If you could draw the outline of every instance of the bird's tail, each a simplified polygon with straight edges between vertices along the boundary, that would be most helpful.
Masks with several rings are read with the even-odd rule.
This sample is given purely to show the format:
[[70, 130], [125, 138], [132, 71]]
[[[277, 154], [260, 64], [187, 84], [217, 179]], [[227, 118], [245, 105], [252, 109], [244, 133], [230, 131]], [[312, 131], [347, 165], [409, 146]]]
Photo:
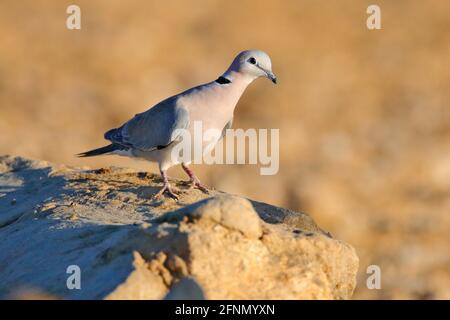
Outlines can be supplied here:
[[116, 145], [112, 144], [106, 146], [88, 151], [77, 154], [78, 157], [89, 157], [96, 156], [104, 154], [107, 154], [119, 149], [120, 149], [120, 147]]

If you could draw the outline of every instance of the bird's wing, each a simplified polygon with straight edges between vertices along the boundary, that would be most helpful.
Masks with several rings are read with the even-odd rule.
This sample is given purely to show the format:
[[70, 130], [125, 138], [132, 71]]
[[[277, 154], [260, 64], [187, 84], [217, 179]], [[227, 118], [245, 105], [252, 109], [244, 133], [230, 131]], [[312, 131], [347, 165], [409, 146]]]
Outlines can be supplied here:
[[223, 129], [222, 132], [221, 139], [223, 139], [226, 135], [226, 130], [231, 128], [232, 126], [233, 118], [231, 118], [227, 123]]
[[175, 129], [187, 129], [189, 125], [189, 115], [187, 110], [182, 106], [177, 103], [177, 99], [169, 99], [162, 102], [150, 109], [142, 113], [138, 114], [119, 128], [110, 130], [105, 134], [105, 138], [115, 143], [143, 151], [150, 151], [163, 148], [175, 141], [180, 136], [173, 136]]

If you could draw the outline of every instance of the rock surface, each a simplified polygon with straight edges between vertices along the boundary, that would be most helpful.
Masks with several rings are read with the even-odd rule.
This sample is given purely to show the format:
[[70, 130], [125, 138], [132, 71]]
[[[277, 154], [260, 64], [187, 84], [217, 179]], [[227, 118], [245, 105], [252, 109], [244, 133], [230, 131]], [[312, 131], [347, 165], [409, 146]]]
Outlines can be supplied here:
[[[353, 248], [321, 230], [308, 215], [214, 191], [207, 196], [197, 190], [190, 190], [182, 181], [174, 181], [179, 188], [185, 190], [178, 202], [168, 198], [157, 201], [149, 199], [159, 187], [160, 181], [156, 175], [115, 168], [84, 170], [52, 165], [45, 162], [2, 156], [0, 160], [0, 297], [12, 296], [17, 292], [38, 290], [49, 296], [71, 299], [292, 299], [350, 299], [355, 287], [358, 258]], [[79, 266], [81, 273], [81, 289], [68, 290], [67, 281], [73, 275], [66, 272], [70, 265]]]

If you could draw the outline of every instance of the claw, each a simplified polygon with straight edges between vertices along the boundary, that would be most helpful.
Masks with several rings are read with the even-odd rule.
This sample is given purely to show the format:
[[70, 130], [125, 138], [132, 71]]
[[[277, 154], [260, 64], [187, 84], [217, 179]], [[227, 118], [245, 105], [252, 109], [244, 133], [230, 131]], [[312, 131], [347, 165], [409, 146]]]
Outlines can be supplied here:
[[164, 193], [165, 193], [175, 200], [179, 200], [179, 198], [177, 194], [176, 195], [176, 191], [172, 190], [171, 186], [169, 184], [165, 184], [152, 198], [154, 199], [158, 199], [162, 197]]
[[187, 174], [189, 176], [191, 185], [189, 189], [197, 188], [198, 189], [207, 194], [209, 194], [209, 192], [206, 186], [201, 183], [200, 181], [189, 167], [183, 163], [182, 162], [182, 167]]
[[163, 180], [163, 187], [151, 198], [156, 199], [160, 198], [164, 193], [165, 193], [175, 200], [179, 200], [179, 198], [177, 195], [177, 193], [181, 193], [181, 191], [175, 187], [172, 187], [169, 182], [165, 171], [161, 171], [161, 173]]
[[191, 179], [190, 182], [191, 184], [189, 189], [193, 189], [196, 188], [202, 191], [203, 193], [208, 194], [209, 194], [209, 191], [206, 186], [201, 183], [198, 179], [195, 180]]

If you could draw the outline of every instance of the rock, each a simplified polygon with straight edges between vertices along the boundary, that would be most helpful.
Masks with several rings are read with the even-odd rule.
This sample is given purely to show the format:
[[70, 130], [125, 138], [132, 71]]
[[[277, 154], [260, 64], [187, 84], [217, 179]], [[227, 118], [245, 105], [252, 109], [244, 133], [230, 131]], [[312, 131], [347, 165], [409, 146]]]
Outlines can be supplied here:
[[167, 292], [167, 288], [164, 284], [161, 277], [160, 277], [149, 269], [145, 261], [138, 252], [134, 252], [134, 261], [133, 263], [134, 269], [130, 274], [124, 283], [120, 284], [115, 290], [105, 298], [109, 300], [127, 300], [158, 299]]
[[188, 277], [185, 277], [178, 282], [174, 285], [169, 293], [164, 299], [167, 300], [203, 300], [205, 299], [203, 291], [196, 281], [192, 278]]
[[[355, 287], [358, 258], [352, 247], [322, 231], [308, 215], [214, 191], [208, 196], [197, 190], [190, 190], [180, 181], [172, 182], [185, 191], [177, 202], [169, 198], [154, 202], [148, 198], [157, 191], [160, 181], [156, 176], [117, 168], [106, 168], [99, 170], [82, 170], [53, 165], [43, 162], [5, 156], [0, 158], [0, 297], [7, 297], [17, 289], [28, 288], [30, 292], [44, 292], [47, 296], [71, 299], [322, 299], [349, 299]], [[80, 268], [81, 289], [68, 289], [67, 279], [75, 275], [66, 272], [73, 264]]]
[[215, 197], [203, 200], [181, 209], [166, 216], [161, 219], [158, 219], [159, 221], [179, 219], [184, 216], [188, 217], [192, 220], [201, 222], [208, 221], [220, 224], [230, 229], [239, 231], [248, 238], [259, 238], [262, 234], [261, 220], [249, 200], [235, 196], [227, 195], [220, 195]]

